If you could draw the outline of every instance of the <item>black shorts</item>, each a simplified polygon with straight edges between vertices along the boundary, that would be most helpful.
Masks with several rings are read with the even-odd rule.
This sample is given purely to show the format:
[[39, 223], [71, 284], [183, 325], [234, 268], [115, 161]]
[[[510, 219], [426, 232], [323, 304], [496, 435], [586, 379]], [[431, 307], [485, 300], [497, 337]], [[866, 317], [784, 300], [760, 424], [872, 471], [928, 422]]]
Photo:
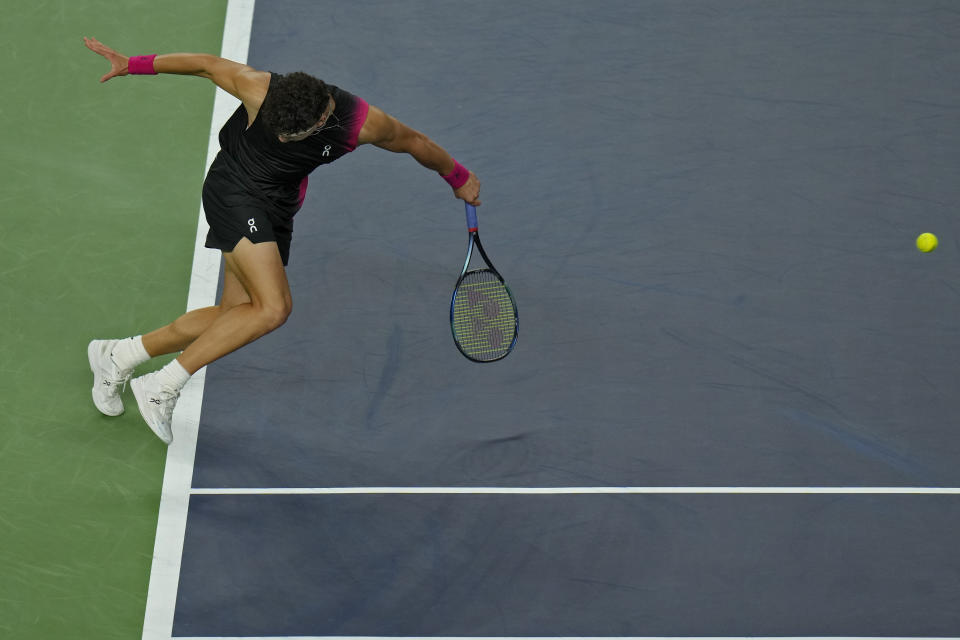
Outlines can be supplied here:
[[276, 242], [284, 266], [288, 265], [293, 228], [293, 215], [283, 216], [271, 210], [271, 206], [244, 190], [228, 182], [219, 180], [215, 173], [210, 173], [204, 183], [202, 197], [205, 216], [210, 228], [205, 243], [206, 247], [228, 252], [232, 251], [243, 237], [247, 237], [252, 243]]

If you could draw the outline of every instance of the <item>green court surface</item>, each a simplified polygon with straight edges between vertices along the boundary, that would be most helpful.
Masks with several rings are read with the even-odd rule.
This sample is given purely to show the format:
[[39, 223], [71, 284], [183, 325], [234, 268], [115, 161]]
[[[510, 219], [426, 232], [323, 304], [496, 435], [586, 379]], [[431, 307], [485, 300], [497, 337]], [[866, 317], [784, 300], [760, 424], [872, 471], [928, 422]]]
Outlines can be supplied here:
[[0, 637], [7, 639], [132, 639], [141, 634], [166, 448], [143, 424], [127, 392], [127, 413], [120, 418], [103, 418], [92, 405], [86, 347], [89, 339], [133, 335], [165, 323], [185, 310], [214, 94], [213, 84], [192, 77], [126, 77], [99, 84], [107, 63], [84, 47], [82, 36], [92, 36], [128, 55], [180, 51], [220, 52], [226, 0], [137, 2], [50, 0], [29, 2], [6, 0], [0, 31], [0, 70], [6, 90], [0, 107], [2, 191], [0, 195], [0, 276], [2, 337], [0, 347]]

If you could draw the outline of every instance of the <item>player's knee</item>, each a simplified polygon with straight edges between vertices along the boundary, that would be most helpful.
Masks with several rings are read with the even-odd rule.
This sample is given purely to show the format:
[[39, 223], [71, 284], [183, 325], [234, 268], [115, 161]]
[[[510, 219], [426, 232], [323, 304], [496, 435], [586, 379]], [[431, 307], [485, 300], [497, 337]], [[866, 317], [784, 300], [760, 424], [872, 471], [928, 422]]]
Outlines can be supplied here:
[[265, 305], [262, 305], [259, 314], [265, 329], [271, 331], [283, 325], [287, 320], [292, 310], [292, 305], [288, 302], [284, 301]]

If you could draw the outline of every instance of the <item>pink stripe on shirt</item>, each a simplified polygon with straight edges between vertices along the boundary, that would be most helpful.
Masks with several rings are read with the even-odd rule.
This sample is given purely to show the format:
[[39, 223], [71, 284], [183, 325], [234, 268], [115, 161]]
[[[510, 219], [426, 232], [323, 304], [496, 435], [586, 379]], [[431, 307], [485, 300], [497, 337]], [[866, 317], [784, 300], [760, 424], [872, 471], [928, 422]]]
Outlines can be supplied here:
[[369, 104], [361, 98], [356, 97], [357, 102], [356, 109], [356, 116], [352, 124], [346, 143], [350, 152], [357, 148], [359, 135], [368, 115], [369, 109]]
[[304, 202], [308, 186], [309, 176], [304, 176], [304, 177], [299, 186], [298, 202], [297, 207], [298, 211], [301, 208]]

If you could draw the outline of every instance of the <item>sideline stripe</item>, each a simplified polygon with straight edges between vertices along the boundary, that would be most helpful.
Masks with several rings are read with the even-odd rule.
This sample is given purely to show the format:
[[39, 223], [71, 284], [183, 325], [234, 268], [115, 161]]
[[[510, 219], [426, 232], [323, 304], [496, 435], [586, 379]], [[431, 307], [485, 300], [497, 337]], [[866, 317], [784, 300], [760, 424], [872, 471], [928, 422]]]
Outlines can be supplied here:
[[960, 495], [960, 488], [948, 487], [525, 487], [341, 487], [337, 488], [194, 488], [190, 490], [191, 495], [332, 495], [355, 494], [508, 494], [533, 495], [614, 494], [828, 494], [851, 495], [898, 495], [907, 494], [930, 495]]
[[[176, 436], [167, 453], [153, 558], [144, 619], [142, 640], [171, 640], [180, 569], [206, 369], [196, 373], [183, 389], [173, 416], [173, 430]], [[187, 311], [215, 304], [221, 259], [220, 252], [203, 247], [208, 226], [201, 206], [197, 230], [193, 267], [188, 294]], [[245, 63], [247, 59], [255, 0], [228, 0], [222, 43], [221, 57]], [[205, 172], [209, 168], [219, 149], [218, 131], [240, 102], [217, 87], [212, 117]]]

